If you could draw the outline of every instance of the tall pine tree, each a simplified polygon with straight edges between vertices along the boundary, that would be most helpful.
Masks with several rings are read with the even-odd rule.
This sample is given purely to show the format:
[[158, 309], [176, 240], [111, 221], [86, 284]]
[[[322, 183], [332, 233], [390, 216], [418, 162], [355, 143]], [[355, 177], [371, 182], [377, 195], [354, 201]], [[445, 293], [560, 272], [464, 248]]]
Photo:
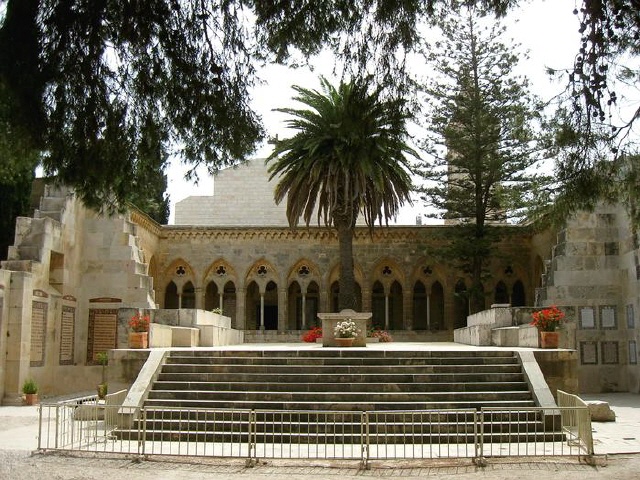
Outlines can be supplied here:
[[533, 199], [540, 183], [545, 178], [532, 171], [540, 159], [536, 131], [543, 105], [529, 93], [527, 80], [513, 74], [519, 59], [513, 49], [503, 42], [504, 28], [494, 22], [484, 22], [481, 13], [473, 9], [464, 9], [441, 22], [442, 41], [436, 42], [428, 57], [436, 76], [425, 88], [430, 109], [426, 128], [433, 133], [424, 144], [430, 155], [419, 170], [426, 182], [422, 192], [424, 201], [436, 211], [435, 216], [458, 226], [457, 233], [443, 255], [445, 260], [458, 263], [460, 269], [471, 277], [471, 287], [468, 291], [471, 313], [485, 308], [483, 284], [486, 262], [493, 254], [492, 247], [504, 229], [491, 226], [523, 217], [523, 208]]

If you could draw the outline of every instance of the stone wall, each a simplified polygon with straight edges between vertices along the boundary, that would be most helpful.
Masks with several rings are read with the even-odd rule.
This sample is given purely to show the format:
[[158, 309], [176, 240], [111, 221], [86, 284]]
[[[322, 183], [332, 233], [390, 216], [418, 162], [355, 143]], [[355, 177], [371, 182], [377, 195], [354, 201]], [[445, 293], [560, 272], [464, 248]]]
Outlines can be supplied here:
[[574, 215], [558, 233], [557, 240], [541, 292], [541, 298], [544, 305], [556, 304], [568, 313], [568, 322], [561, 338], [563, 346], [577, 350], [579, 361], [579, 375], [580, 393], [596, 392], [625, 391], [639, 392], [638, 343], [638, 320], [639, 302], [638, 292], [640, 274], [637, 237], [629, 228], [630, 222], [624, 210], [618, 206], [601, 205], [593, 212], [581, 212]]

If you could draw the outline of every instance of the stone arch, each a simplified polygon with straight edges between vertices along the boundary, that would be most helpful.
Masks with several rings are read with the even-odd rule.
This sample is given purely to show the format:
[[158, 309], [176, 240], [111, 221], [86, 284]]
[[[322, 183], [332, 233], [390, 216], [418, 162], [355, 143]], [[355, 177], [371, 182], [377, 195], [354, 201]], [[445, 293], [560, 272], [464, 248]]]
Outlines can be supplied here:
[[289, 284], [287, 294], [288, 310], [287, 328], [291, 330], [303, 330], [315, 326], [319, 323], [317, 315], [319, 310], [319, 284], [314, 280], [310, 280], [305, 287], [304, 292], [301, 286], [296, 280], [292, 280]]
[[277, 270], [272, 263], [264, 258], [261, 258], [253, 263], [248, 269], [245, 276], [245, 285], [249, 285], [252, 281], [256, 283], [260, 289], [260, 293], [265, 293], [267, 284], [272, 281], [277, 285], [279, 282], [279, 278]]
[[222, 289], [226, 283], [230, 280], [235, 284], [238, 279], [235, 268], [224, 258], [218, 258], [208, 266], [203, 277], [202, 282], [204, 286], [213, 281], [217, 285], [218, 289]]
[[187, 282], [191, 282], [195, 287], [196, 283], [196, 277], [193, 269], [189, 263], [182, 258], [178, 258], [171, 262], [168, 267], [164, 270], [164, 274], [163, 276], [167, 283], [172, 280], [176, 284], [178, 291], [182, 291], [183, 287]]
[[411, 281], [414, 286], [416, 281], [421, 281], [424, 285], [428, 292], [434, 282], [439, 282], [443, 289], [446, 284], [446, 279], [447, 277], [446, 272], [441, 265], [437, 264], [433, 261], [423, 257], [416, 262], [412, 272], [411, 273]]
[[204, 293], [204, 309], [211, 310], [218, 308], [222, 309], [222, 314], [231, 318], [232, 326], [236, 326], [236, 287], [238, 280], [235, 268], [227, 261], [223, 258], [218, 258], [209, 265], [203, 277]]
[[404, 322], [403, 289], [402, 285], [398, 280], [394, 280], [391, 284], [389, 289], [388, 304], [389, 309], [388, 316], [388, 328], [392, 330], [400, 330], [404, 329]]
[[172, 280], [165, 286], [164, 297], [164, 309], [179, 309], [179, 298], [177, 286]]
[[431, 285], [431, 289], [429, 305], [429, 313], [430, 315], [428, 327], [431, 330], [442, 330], [446, 329], [444, 311], [445, 298], [443, 285], [437, 280]]
[[380, 280], [375, 280], [372, 285], [371, 290], [371, 296], [372, 324], [374, 327], [382, 329], [386, 328], [385, 323], [385, 289], [383, 284]]
[[302, 292], [306, 291], [307, 286], [314, 282], [319, 285], [321, 282], [322, 277], [318, 266], [313, 262], [307, 259], [303, 258], [297, 261], [290, 269], [287, 276], [287, 284], [290, 285], [294, 282], [297, 282], [300, 287]]
[[278, 285], [274, 280], [270, 279], [265, 280], [264, 287], [261, 287], [257, 281], [252, 279], [247, 284], [245, 299], [246, 325], [246, 329], [271, 330], [278, 330], [278, 312], [279, 308], [278, 301]]
[[369, 277], [372, 285], [375, 281], [379, 281], [385, 288], [385, 290], [388, 294], [391, 286], [394, 282], [398, 282], [402, 288], [405, 284], [405, 274], [399, 262], [394, 259], [389, 257], [385, 257], [377, 261], [372, 269]]
[[512, 306], [517, 307], [526, 306], [526, 297], [525, 288], [523, 282], [519, 279], [514, 282], [512, 289], [511, 302]]
[[494, 294], [493, 303], [496, 304], [510, 304], [509, 292], [506, 285], [504, 281], [501, 280], [496, 283], [494, 290]]
[[[195, 273], [190, 264], [182, 258], [177, 258], [170, 263], [164, 270], [162, 277], [164, 281], [164, 286], [157, 288], [165, 294], [162, 303], [167, 308], [195, 308], [195, 291], [197, 286]], [[185, 292], [186, 285], [187, 300], [186, 304], [188, 307], [184, 306], [183, 295]], [[193, 302], [190, 300], [193, 292]]]
[[181, 300], [180, 304], [180, 308], [191, 309], [196, 309], [196, 293], [195, 286], [191, 280], [188, 280], [182, 287]]

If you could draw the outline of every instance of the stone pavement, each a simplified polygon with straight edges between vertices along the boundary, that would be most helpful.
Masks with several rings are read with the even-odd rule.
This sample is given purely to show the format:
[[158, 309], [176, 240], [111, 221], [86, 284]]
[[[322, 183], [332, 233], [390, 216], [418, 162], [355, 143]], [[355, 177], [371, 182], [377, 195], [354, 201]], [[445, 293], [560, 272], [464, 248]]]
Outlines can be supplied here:
[[117, 456], [111, 457], [51, 455], [31, 454], [37, 448], [38, 422], [38, 407], [0, 407], [0, 479], [25, 480], [44, 475], [51, 479], [70, 480], [92, 479], [111, 480], [125, 478], [129, 480], [146, 479], [246, 479], [293, 480], [377, 478], [412, 479], [428, 477], [463, 480], [474, 478], [499, 479], [539, 479], [540, 475], [553, 474], [554, 480], [573, 479], [579, 476], [581, 480], [613, 478], [618, 479], [640, 479], [640, 394], [610, 393], [594, 395], [581, 395], [586, 400], [597, 399], [609, 402], [617, 417], [615, 422], [593, 424], [594, 447], [600, 466], [589, 466], [573, 458], [529, 459], [488, 459], [487, 467], [477, 467], [469, 459], [455, 460], [433, 460], [417, 462], [373, 462], [370, 470], [359, 469], [358, 462], [307, 461], [267, 461], [248, 469], [242, 461], [221, 459], [211, 460], [200, 459], [172, 462], [165, 459], [140, 462]]
[[[610, 393], [593, 395], [580, 395], [584, 400], [601, 400], [609, 402], [617, 417], [616, 422], [592, 424], [595, 451], [598, 464], [594, 466], [579, 462], [576, 458], [527, 458], [509, 459], [489, 458], [486, 467], [475, 466], [470, 459], [380, 462], [372, 462], [371, 470], [362, 470], [356, 461], [266, 461], [248, 469], [241, 460], [191, 458], [173, 462], [165, 458], [139, 461], [121, 456], [106, 457], [92, 455], [78, 456], [31, 454], [37, 447], [38, 425], [38, 408], [26, 406], [18, 407], [0, 407], [0, 480], [29, 480], [40, 477], [56, 480], [121, 480], [206, 479], [219, 480], [226, 479], [304, 480], [380, 478], [405, 479], [431, 478], [463, 480], [479, 478], [497, 480], [518, 478], [518, 480], [540, 480], [541, 475], [553, 475], [554, 480], [574, 479], [579, 476], [580, 480], [605, 479], [640, 479], [640, 394]], [[413, 348], [417, 345], [398, 342], [379, 346], [374, 344], [366, 348]], [[253, 348], [301, 348], [301, 344], [263, 344]], [[429, 344], [429, 349], [461, 348], [458, 344]], [[317, 348], [310, 345], [302, 348]]]

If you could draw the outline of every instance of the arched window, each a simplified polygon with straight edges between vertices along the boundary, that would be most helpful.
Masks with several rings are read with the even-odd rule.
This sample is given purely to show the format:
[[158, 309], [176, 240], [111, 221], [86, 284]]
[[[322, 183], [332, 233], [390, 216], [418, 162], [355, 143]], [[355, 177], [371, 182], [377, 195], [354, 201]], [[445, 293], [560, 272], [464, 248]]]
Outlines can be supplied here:
[[428, 307], [426, 289], [423, 283], [419, 280], [414, 284], [413, 295], [413, 330], [427, 330], [427, 316]]
[[525, 289], [523, 284], [519, 279], [513, 284], [512, 299], [512, 305], [515, 307], [526, 306], [526, 300]]
[[172, 281], [165, 287], [164, 306], [165, 309], [179, 309], [179, 299], [177, 287], [175, 283]]
[[429, 329], [434, 330], [442, 330], [446, 329], [444, 318], [444, 291], [443, 287], [439, 281], [436, 281], [432, 286], [429, 300], [429, 308], [430, 314]]
[[495, 287], [494, 298], [494, 303], [499, 304], [506, 304], [510, 303], [509, 298], [507, 287], [503, 281], [499, 281]]
[[462, 328], [467, 326], [467, 317], [469, 313], [468, 298], [468, 292], [464, 280], [460, 279], [455, 285], [454, 300], [454, 328]]
[[195, 309], [195, 288], [193, 284], [189, 280], [183, 287], [182, 291], [181, 308], [188, 309]]

